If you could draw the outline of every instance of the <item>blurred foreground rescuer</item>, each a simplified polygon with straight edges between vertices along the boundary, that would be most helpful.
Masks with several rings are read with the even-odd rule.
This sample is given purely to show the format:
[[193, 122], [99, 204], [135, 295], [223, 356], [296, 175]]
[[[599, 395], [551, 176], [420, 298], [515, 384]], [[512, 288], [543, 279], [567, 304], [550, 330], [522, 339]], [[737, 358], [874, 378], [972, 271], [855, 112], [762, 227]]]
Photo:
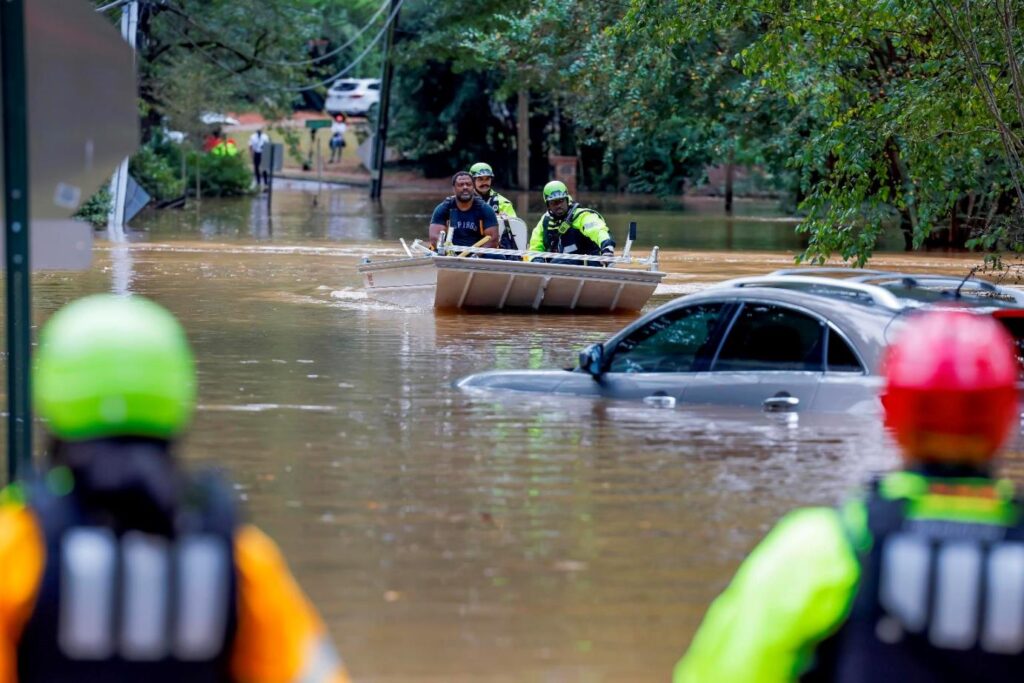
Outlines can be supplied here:
[[1018, 420], [1017, 363], [1009, 335], [993, 319], [960, 311], [938, 311], [912, 319], [887, 352], [883, 401], [887, 424], [901, 447], [906, 467], [872, 482], [861, 497], [838, 509], [806, 508], [787, 515], [742, 564], [730, 586], [711, 606], [688, 651], [676, 667], [674, 683], [818, 681], [858, 682], [1013, 681], [1024, 679], [1024, 529], [1020, 503], [1010, 482], [992, 478], [991, 459]]
[[96, 295], [72, 303], [54, 315], [42, 330], [35, 372], [35, 400], [39, 414], [49, 422], [51, 463], [39, 481], [10, 487], [0, 508], [0, 683], [141, 682], [346, 683], [349, 679], [317, 614], [289, 572], [274, 542], [255, 528], [237, 521], [230, 488], [212, 474], [190, 476], [180, 469], [173, 453], [173, 440], [183, 433], [194, 408], [196, 377], [192, 355], [180, 324], [164, 309], [146, 299]]

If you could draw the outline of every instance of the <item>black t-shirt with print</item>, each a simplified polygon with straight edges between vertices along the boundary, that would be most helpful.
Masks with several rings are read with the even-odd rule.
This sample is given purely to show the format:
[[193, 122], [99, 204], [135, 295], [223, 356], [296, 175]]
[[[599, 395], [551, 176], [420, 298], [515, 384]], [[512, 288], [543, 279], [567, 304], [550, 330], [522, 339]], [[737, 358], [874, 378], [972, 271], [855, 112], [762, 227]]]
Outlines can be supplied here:
[[485, 228], [496, 228], [498, 223], [496, 214], [493, 209], [478, 197], [474, 197], [471, 207], [467, 211], [460, 210], [453, 196], [444, 200], [435, 208], [431, 220], [431, 224], [446, 225], [451, 237], [452, 244], [460, 246], [471, 246], [481, 239]]

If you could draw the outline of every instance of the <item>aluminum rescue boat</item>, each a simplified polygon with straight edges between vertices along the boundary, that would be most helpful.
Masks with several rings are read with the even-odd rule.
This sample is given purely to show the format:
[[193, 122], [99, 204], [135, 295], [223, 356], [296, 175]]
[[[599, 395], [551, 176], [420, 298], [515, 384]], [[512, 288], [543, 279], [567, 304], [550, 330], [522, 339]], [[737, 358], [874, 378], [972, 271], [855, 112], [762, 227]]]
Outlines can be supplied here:
[[[538, 311], [636, 311], [644, 306], [666, 273], [658, 271], [658, 247], [654, 247], [649, 258], [632, 258], [629, 253], [636, 233], [635, 222], [631, 224], [623, 256], [593, 256], [475, 247], [445, 246], [438, 254], [417, 240], [410, 246], [400, 239], [407, 257], [378, 261], [365, 260], [358, 267], [368, 297], [397, 305], [448, 309], [524, 309]], [[513, 226], [521, 242], [526, 226]]]

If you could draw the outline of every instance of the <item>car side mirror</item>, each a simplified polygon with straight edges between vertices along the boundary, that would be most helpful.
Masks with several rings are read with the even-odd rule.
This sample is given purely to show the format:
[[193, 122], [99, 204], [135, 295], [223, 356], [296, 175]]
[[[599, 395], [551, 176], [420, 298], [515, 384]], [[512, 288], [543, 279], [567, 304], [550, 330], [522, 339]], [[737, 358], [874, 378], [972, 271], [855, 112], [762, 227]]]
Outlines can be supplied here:
[[592, 344], [581, 351], [579, 355], [579, 369], [591, 375], [596, 378], [600, 377], [603, 372], [604, 350], [603, 345], [599, 344]]

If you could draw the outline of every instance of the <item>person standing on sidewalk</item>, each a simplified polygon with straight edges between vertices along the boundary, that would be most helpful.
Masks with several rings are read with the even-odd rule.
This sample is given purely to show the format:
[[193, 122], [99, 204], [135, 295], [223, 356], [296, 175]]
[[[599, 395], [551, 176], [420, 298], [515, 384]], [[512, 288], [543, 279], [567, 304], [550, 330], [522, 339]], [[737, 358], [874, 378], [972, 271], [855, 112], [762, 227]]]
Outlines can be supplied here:
[[262, 156], [267, 145], [272, 144], [270, 138], [262, 129], [258, 129], [250, 138], [249, 142], [249, 146], [253, 164], [253, 168], [257, 189], [259, 189], [261, 184], [261, 175], [264, 186], [269, 186], [269, 171], [261, 171]]
[[335, 116], [331, 126], [331, 135], [329, 145], [331, 153], [328, 163], [341, 162], [344, 148], [346, 144], [345, 139], [345, 134], [347, 130], [347, 125], [345, 115], [340, 113]]

